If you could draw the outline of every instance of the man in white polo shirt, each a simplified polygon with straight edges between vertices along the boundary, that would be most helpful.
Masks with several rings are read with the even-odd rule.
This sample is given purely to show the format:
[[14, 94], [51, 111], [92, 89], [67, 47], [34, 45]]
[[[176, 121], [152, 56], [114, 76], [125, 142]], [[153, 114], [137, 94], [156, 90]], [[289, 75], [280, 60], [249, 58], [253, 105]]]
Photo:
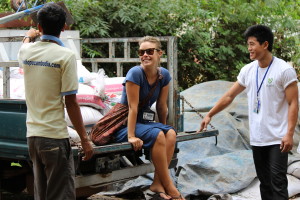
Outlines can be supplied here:
[[252, 147], [254, 162], [257, 174], [260, 181], [260, 191], [262, 200], [288, 200], [288, 194], [287, 187], [288, 183], [286, 175], [287, 171], [288, 152], [293, 148], [293, 136], [298, 116], [298, 97], [297, 76], [294, 68], [289, 65], [284, 61], [272, 55], [273, 35], [271, 29], [263, 25], [255, 25], [248, 28], [244, 34], [247, 41], [250, 59], [255, 60], [242, 68], [234, 84], [207, 114], [201, 123], [200, 127], [200, 131], [206, 128], [212, 117], [230, 104], [238, 94], [245, 90], [248, 98], [248, 106], [250, 134], [250, 143]]
[[[22, 47], [19, 52], [19, 60], [20, 66], [24, 68], [25, 91], [27, 108], [27, 140], [29, 148], [29, 154], [33, 163], [34, 181], [34, 194], [35, 200], [75, 200], [75, 184], [74, 180], [75, 176], [74, 164], [67, 126], [64, 116], [64, 106], [66, 106], [67, 111], [74, 126], [81, 139], [81, 143], [85, 154], [84, 160], [90, 159], [93, 153], [93, 149], [88, 139], [83, 123], [79, 107], [76, 98], [78, 87], [76, 64], [76, 59], [74, 53], [69, 49], [62, 46], [63, 44], [59, 39], [60, 34], [64, 29], [66, 18], [66, 13], [61, 7], [53, 3], [49, 3], [39, 10], [37, 14], [39, 32], [33, 28], [29, 30], [24, 38]], [[40, 33], [42, 34], [40, 42], [31, 43]]]

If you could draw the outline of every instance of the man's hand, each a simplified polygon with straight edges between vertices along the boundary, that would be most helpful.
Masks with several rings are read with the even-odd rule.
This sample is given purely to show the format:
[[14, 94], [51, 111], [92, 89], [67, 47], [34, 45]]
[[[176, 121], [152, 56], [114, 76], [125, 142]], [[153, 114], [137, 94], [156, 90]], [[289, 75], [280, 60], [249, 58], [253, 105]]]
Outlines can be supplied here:
[[92, 157], [93, 153], [93, 148], [91, 143], [87, 140], [83, 140], [82, 142], [81, 140], [81, 144], [85, 155], [83, 156], [82, 160], [84, 161], [88, 160]]
[[31, 38], [35, 38], [39, 36], [40, 36], [40, 34], [39, 30], [33, 29], [35, 28], [29, 28], [31, 29], [27, 31], [26, 36], [33, 37]]
[[282, 139], [280, 147], [282, 153], [283, 152], [288, 152], [292, 150], [293, 146], [293, 137], [288, 135], [287, 133]]
[[25, 35], [24, 40], [23, 38], [23, 43], [28, 43], [34, 41], [35, 41], [36, 38], [42, 35], [40, 34], [42, 33], [38, 32], [40, 31], [33, 28], [30, 28]]
[[207, 130], [207, 126], [210, 122], [211, 120], [211, 116], [210, 118], [207, 114], [202, 121], [200, 125], [200, 131], [199, 129], [200, 133], [202, 130], [205, 131]]

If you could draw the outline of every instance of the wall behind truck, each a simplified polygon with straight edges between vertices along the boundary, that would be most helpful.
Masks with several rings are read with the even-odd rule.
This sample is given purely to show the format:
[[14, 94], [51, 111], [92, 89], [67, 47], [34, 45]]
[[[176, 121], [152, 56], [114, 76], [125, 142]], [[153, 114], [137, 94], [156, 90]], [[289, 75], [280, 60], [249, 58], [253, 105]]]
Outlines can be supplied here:
[[[22, 41], [12, 42], [5, 42], [1, 41], [1, 38], [8, 37], [22, 36], [22, 37], [26, 35], [27, 30], [26, 30], [5, 29], [0, 30], [0, 62], [13, 61], [17, 61], [17, 56], [19, 49], [22, 45]], [[76, 58], [80, 60], [80, 36], [79, 31], [73, 30], [69, 30], [62, 32], [62, 33], [60, 37], [67, 48], [73, 50], [75, 54], [76, 52]]]
[[[20, 78], [19, 80], [20, 73], [22, 74], [17, 67], [19, 66], [17, 59], [18, 52], [22, 44], [22, 40], [28, 30], [0, 29], [0, 98], [6, 98], [8, 97], [25, 99], [21, 86], [23, 82]], [[61, 37], [60, 37], [67, 48], [71, 49], [75, 54], [77, 60], [80, 60], [80, 37], [79, 31], [71, 31], [69, 30], [62, 32]], [[15, 87], [19, 91], [14, 91], [14, 96], [10, 96], [10, 82], [9, 77], [18, 78], [14, 80]]]

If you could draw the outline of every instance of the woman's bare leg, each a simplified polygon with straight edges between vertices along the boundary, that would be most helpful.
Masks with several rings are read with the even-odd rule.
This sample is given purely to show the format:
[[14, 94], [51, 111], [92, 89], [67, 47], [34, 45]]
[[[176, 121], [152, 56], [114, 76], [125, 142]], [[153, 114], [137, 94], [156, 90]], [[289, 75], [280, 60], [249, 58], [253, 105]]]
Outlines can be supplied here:
[[[150, 187], [151, 190], [157, 192], [165, 192], [170, 195], [173, 196], [179, 196], [179, 191], [177, 190], [170, 177], [168, 167], [172, 158], [174, 151], [176, 139], [176, 134], [174, 130], [170, 130], [166, 135], [162, 132], [160, 132], [156, 140], [151, 151], [152, 155], [152, 160], [155, 167], [154, 181]], [[161, 153], [164, 152], [166, 153]]]
[[[175, 146], [176, 140], [176, 132], [172, 129], [171, 129], [166, 133], [165, 137], [166, 141], [166, 153], [168, 166], [169, 166], [174, 153]], [[153, 191], [157, 190], [162, 191], [163, 186], [162, 185], [158, 176], [157, 173], [154, 173], [154, 180], [150, 188], [154, 190]], [[164, 190], [163, 188], [163, 192], [165, 192]]]

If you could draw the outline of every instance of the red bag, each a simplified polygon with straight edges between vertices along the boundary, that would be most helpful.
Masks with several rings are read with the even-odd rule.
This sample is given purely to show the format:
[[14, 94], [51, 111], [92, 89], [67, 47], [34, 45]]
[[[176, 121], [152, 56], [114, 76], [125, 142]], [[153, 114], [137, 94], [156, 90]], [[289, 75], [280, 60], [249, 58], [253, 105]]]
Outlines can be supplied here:
[[120, 129], [122, 125], [126, 125], [128, 116], [128, 112], [129, 110], [127, 105], [124, 105], [120, 103], [117, 103], [109, 112], [94, 125], [91, 131], [90, 136], [90, 137], [92, 141], [95, 145], [104, 145], [110, 142], [113, 138], [113, 133], [119, 129]]

